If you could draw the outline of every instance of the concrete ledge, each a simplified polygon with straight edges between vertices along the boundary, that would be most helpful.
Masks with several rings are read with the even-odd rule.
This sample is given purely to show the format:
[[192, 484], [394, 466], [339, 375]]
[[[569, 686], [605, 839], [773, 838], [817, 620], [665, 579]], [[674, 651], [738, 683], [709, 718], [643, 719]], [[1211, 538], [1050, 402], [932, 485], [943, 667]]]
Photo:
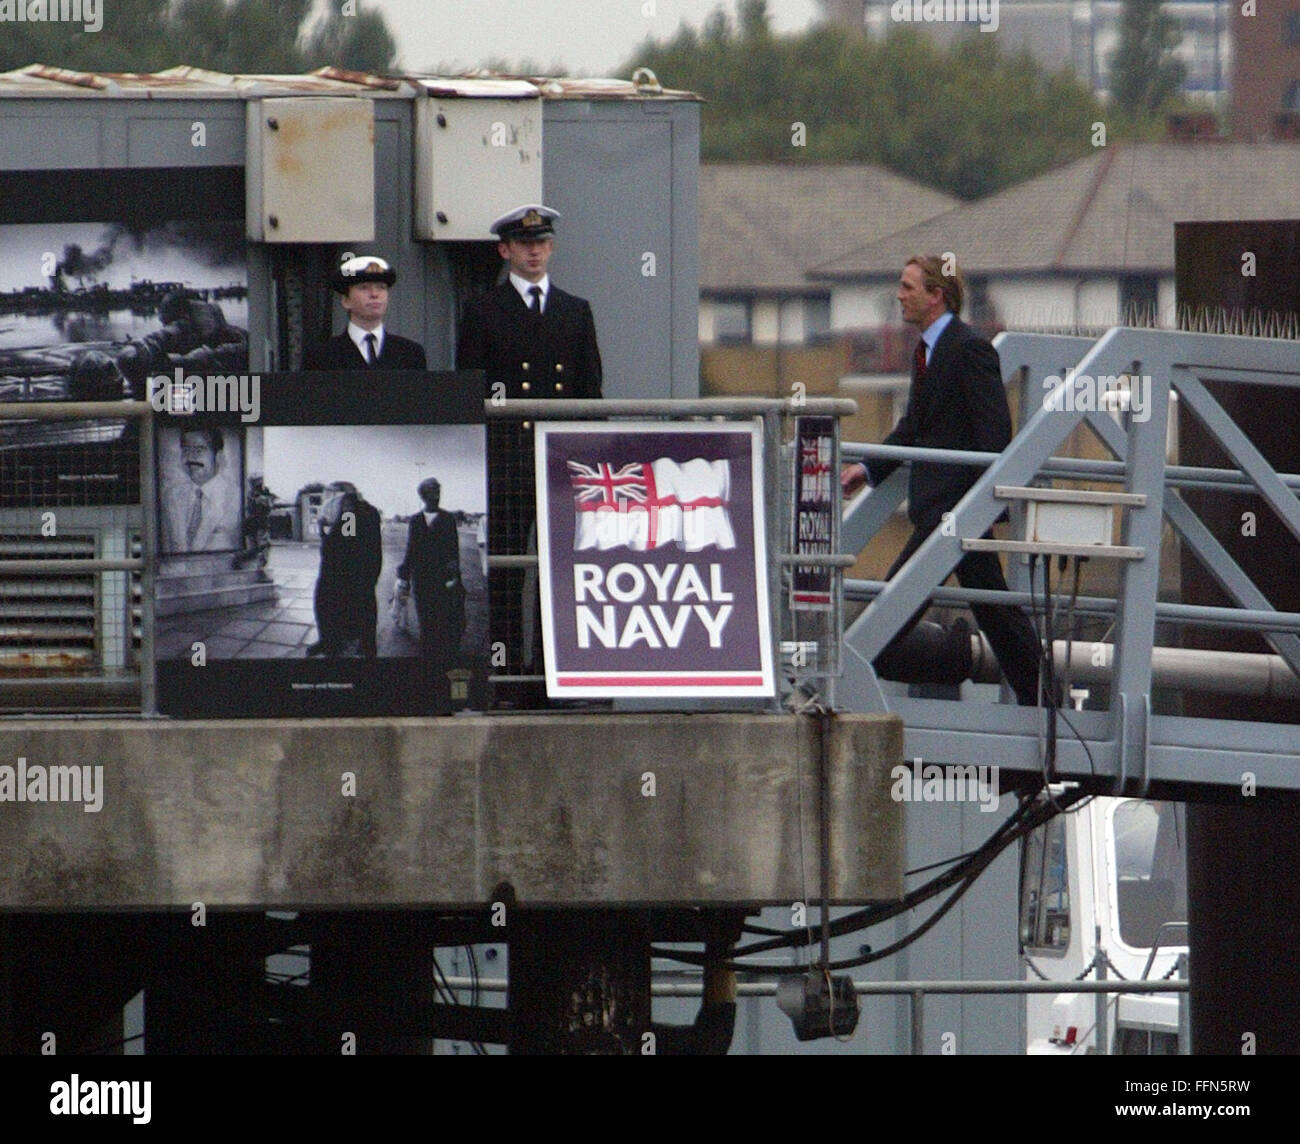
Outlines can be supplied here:
[[[26, 793], [40, 793], [33, 768], [102, 768], [102, 809], [91, 813], [83, 802], [0, 801], [0, 909], [186, 908], [196, 901], [211, 907], [482, 906], [501, 882], [511, 883], [520, 904], [772, 904], [818, 897], [817, 725], [796, 716], [728, 714], [670, 715], [558, 714], [459, 718], [292, 721], [17, 721], [0, 724], [0, 796], [13, 800], [18, 758], [26, 759]], [[902, 724], [894, 715], [840, 715], [830, 742], [831, 898], [845, 904], [898, 898], [902, 893], [903, 807], [889, 798], [890, 769], [902, 759]]]

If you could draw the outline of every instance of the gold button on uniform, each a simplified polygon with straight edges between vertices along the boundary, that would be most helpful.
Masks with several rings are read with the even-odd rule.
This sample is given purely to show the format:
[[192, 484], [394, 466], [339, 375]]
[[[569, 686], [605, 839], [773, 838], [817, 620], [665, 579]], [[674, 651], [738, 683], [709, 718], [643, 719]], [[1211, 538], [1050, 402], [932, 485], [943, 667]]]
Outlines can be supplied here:
[[529, 370], [530, 366], [529, 362], [526, 361], [521, 363], [521, 368], [525, 371]]
[[556, 363], [555, 368], [556, 372], [562, 372], [564, 367], [562, 363]]
[[521, 383], [521, 387], [524, 391], [528, 391], [530, 388], [530, 381], [524, 381]]

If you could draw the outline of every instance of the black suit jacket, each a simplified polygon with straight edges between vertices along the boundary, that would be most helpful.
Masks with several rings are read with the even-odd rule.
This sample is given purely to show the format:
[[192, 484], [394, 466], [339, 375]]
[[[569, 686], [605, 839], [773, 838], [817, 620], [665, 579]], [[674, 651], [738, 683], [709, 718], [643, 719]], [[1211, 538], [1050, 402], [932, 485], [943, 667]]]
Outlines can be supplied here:
[[307, 349], [304, 354], [304, 370], [351, 370], [371, 368], [387, 370], [423, 370], [427, 368], [425, 351], [420, 344], [385, 330], [382, 347], [376, 363], [372, 368], [346, 331]]
[[367, 502], [348, 499], [342, 511], [354, 513], [353, 526], [345, 531], [342, 520], [332, 528], [322, 528], [320, 569], [317, 582], [332, 587], [373, 595], [382, 565], [382, 527], [379, 510]]
[[[923, 381], [914, 378], [905, 414], [882, 443], [891, 445], [1001, 452], [1011, 440], [1011, 419], [996, 349], [959, 318], [954, 317], [940, 336], [932, 352]], [[909, 480], [909, 518], [918, 528], [934, 529], [983, 473], [982, 468], [912, 462]], [[879, 484], [897, 467], [898, 462], [877, 460], [867, 465], [872, 484]]]
[[439, 511], [434, 518], [432, 526], [426, 524], [422, 510], [414, 514], [409, 520], [407, 545], [403, 561], [397, 571], [398, 578], [410, 582], [418, 605], [428, 600], [440, 599], [449, 590], [448, 581], [459, 581], [459, 541], [455, 517], [446, 511]]
[[512, 398], [600, 398], [602, 383], [602, 368], [591, 307], [587, 301], [550, 285], [544, 310], [540, 315], [530, 310], [507, 278], [468, 306], [462, 321], [457, 347], [456, 368], [485, 370], [489, 398], [495, 394], [494, 385], [504, 383], [504, 396]]

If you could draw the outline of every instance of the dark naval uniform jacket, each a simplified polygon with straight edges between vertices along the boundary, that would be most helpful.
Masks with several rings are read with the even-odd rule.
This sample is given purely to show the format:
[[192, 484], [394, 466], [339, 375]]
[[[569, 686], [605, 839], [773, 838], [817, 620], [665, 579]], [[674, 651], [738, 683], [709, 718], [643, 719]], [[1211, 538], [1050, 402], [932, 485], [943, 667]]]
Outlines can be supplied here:
[[505, 398], [600, 398], [602, 382], [602, 368], [591, 308], [586, 300], [567, 293], [550, 284], [542, 314], [530, 310], [508, 278], [469, 305], [463, 319], [458, 342], [456, 368], [485, 370], [489, 399], [497, 392], [493, 386], [503, 382]]
[[327, 341], [307, 348], [304, 354], [304, 370], [350, 370], [374, 368], [384, 370], [423, 370], [427, 368], [425, 351], [420, 344], [386, 330], [377, 361], [372, 367], [345, 330]]
[[[459, 333], [456, 368], [484, 370], [487, 399], [557, 399], [602, 397], [602, 368], [591, 307], [586, 300], [562, 291], [550, 282], [542, 313], [531, 311], [508, 277], [467, 306]], [[493, 554], [523, 554], [529, 550], [535, 513], [533, 428], [529, 421], [515, 419], [488, 421], [488, 548]], [[538, 595], [531, 576], [518, 569], [493, 570], [491, 581], [490, 639], [507, 645], [507, 673], [518, 664], [540, 670]]]

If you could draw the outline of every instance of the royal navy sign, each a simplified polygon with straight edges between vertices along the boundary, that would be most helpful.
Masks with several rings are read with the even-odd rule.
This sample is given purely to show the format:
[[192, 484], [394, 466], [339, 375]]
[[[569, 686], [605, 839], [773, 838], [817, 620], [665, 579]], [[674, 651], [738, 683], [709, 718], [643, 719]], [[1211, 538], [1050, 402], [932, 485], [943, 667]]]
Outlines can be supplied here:
[[758, 422], [667, 426], [662, 423], [538, 424], [536, 449], [543, 632], [548, 695], [559, 697], [768, 697], [774, 693], [762, 488], [762, 438]]

